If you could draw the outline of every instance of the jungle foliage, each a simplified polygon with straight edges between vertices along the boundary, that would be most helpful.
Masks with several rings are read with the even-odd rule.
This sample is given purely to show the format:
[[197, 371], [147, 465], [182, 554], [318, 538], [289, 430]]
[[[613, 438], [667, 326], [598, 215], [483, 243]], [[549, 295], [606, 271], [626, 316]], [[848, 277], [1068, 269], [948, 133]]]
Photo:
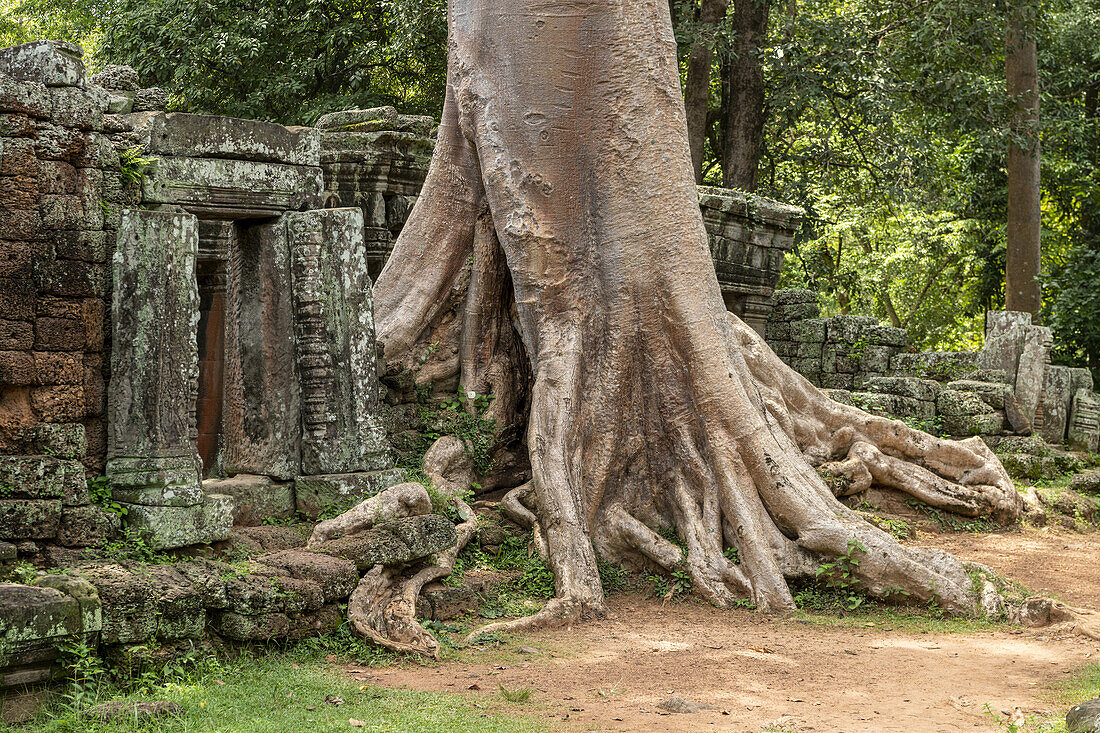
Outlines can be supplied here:
[[[908, 330], [915, 348], [971, 347], [980, 339], [983, 311], [1003, 306], [1008, 102], [1005, 90], [1005, 2], [942, 0], [734, 0], [717, 29], [700, 27], [702, 0], [670, 0], [685, 72], [691, 47], [705, 33], [714, 49], [703, 171], [707, 182], [720, 184], [723, 139], [735, 50], [734, 16], [738, 3], [769, 3], [766, 34], [754, 52], [764, 70], [765, 91], [757, 193], [803, 206], [809, 214], [784, 276], [784, 287], [806, 286], [823, 293], [826, 311], [876, 315]], [[435, 0], [0, 0], [0, 44], [47, 36], [80, 42], [90, 51], [90, 66], [124, 62], [137, 68], [146, 84], [168, 88], [174, 108], [306, 124], [332, 109], [390, 104], [409, 112], [439, 114], [447, 72], [445, 2]], [[1095, 317], [1100, 286], [1100, 131], [1100, 0], [1054, 0], [1032, 4], [1040, 54], [1044, 280], [1044, 321], [1056, 330], [1060, 360], [1100, 369], [1100, 319]]]

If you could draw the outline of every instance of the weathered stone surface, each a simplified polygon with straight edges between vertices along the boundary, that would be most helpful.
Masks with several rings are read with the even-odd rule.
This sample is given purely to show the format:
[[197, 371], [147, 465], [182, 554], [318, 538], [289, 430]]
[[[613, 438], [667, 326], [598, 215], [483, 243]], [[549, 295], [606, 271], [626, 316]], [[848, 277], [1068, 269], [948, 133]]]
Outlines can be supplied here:
[[863, 389], [869, 392], [876, 392], [897, 395], [910, 398], [924, 402], [935, 402], [937, 396], [942, 389], [941, 385], [937, 382], [932, 380], [913, 377], [893, 377], [875, 376], [867, 379], [863, 385]]
[[159, 592], [149, 579], [117, 565], [108, 565], [80, 570], [80, 575], [95, 587], [102, 607], [102, 623], [101, 642], [106, 644], [125, 643], [140, 643], [152, 637], [157, 629], [156, 602]]
[[983, 400], [986, 404], [995, 409], [1004, 409], [1008, 398], [1012, 396], [1012, 389], [1008, 384], [975, 381], [971, 380], [957, 380], [946, 384], [947, 389], [956, 391], [973, 393]]
[[1095, 495], [1100, 495], [1100, 469], [1095, 469], [1074, 475], [1070, 483], [1069, 488], [1075, 492], [1084, 493]]
[[57, 543], [69, 547], [99, 547], [105, 541], [117, 535], [121, 527], [120, 516], [91, 505], [82, 506], [64, 507], [57, 536]]
[[1033, 428], [1037, 428], [1036, 413], [1045, 384], [1046, 374], [1050, 361], [1050, 353], [1054, 339], [1049, 328], [1032, 326], [1026, 329], [1018, 363], [1014, 390], [1017, 403]]
[[178, 113], [163, 113], [149, 117], [145, 149], [150, 154], [191, 158], [217, 158], [315, 167], [320, 165], [320, 133], [317, 129], [302, 127], [285, 127], [275, 123], [216, 116]]
[[971, 392], [958, 391], [953, 389], [944, 389], [937, 395], [936, 408], [939, 414], [945, 416], [974, 416], [988, 414], [994, 411], [980, 396]]
[[1093, 393], [1091, 389], [1079, 388], [1074, 395], [1068, 419], [1067, 432], [1067, 444], [1070, 449], [1096, 452], [1100, 446], [1100, 396]]
[[108, 90], [123, 91], [137, 91], [140, 87], [138, 74], [131, 66], [107, 65], [102, 71], [89, 78], [90, 83]]
[[314, 167], [209, 158], [179, 157], [160, 157], [146, 169], [142, 187], [144, 201], [149, 204], [179, 204], [191, 212], [217, 218], [274, 215], [288, 210], [295, 211], [318, 206], [323, 188], [321, 168]]
[[1067, 367], [1051, 365], [1047, 367], [1042, 390], [1032, 423], [1033, 427], [1048, 443], [1059, 444], [1065, 442], [1068, 416], [1073, 396], [1072, 387], [1072, 373]]
[[317, 550], [334, 556], [348, 559], [355, 563], [358, 570], [361, 574], [376, 565], [401, 565], [419, 560], [453, 546], [458, 539], [453, 523], [438, 514], [403, 518], [382, 524], [363, 532], [336, 539], [322, 544]]
[[351, 506], [403, 481], [405, 472], [397, 468], [388, 470], [345, 474], [301, 476], [295, 479], [295, 494], [298, 512], [307, 517], [317, 517], [323, 510]]
[[1037, 488], [1037, 492], [1042, 503], [1054, 509], [1064, 515], [1089, 523], [1094, 522], [1097, 516], [1098, 500], [1092, 497], [1083, 495], [1069, 489], [1045, 488]]
[[467, 613], [476, 613], [479, 607], [478, 597], [471, 588], [464, 586], [453, 587], [438, 583], [432, 583], [425, 587], [421, 592], [417, 600], [416, 612], [418, 617], [438, 621], [448, 621]]
[[122, 504], [127, 510], [125, 525], [149, 533], [151, 546], [164, 549], [223, 540], [227, 538], [232, 527], [233, 498], [216, 494], [204, 496], [201, 504], [193, 506], [152, 506], [133, 504]]
[[358, 584], [359, 578], [355, 563], [349, 560], [324, 554], [299, 550], [285, 550], [258, 558], [258, 562], [264, 565], [288, 572], [292, 578], [311, 581], [319, 585], [323, 592], [325, 602], [330, 603], [347, 598]]
[[950, 435], [960, 436], [995, 435], [1004, 432], [1006, 421], [1003, 411], [997, 411], [985, 414], [957, 415], [942, 415], [942, 422], [944, 430]]
[[10, 672], [18, 672], [10, 668], [34, 666], [45, 670], [46, 674], [40, 678], [29, 679], [24, 675], [7, 673], [0, 676], [0, 687], [44, 681], [49, 678], [49, 663], [57, 657], [59, 644], [66, 638], [84, 633], [82, 616], [79, 601], [57, 589], [0, 582], [0, 667]]
[[1027, 330], [1031, 325], [1031, 313], [1008, 311], [990, 311], [986, 313], [985, 340], [983, 347], [978, 354], [978, 368], [1004, 371], [1010, 382], [1014, 384]]
[[263, 524], [265, 519], [282, 519], [294, 516], [295, 509], [294, 484], [290, 481], [277, 481], [267, 476], [260, 476], [248, 474], [240, 474], [234, 477], [223, 479], [208, 479], [203, 482], [203, 491], [209, 494], [219, 494], [232, 497], [234, 505], [233, 514], [233, 525], [255, 526]]
[[227, 271], [226, 298], [241, 316], [226, 321], [222, 416], [222, 468], [226, 475], [246, 474], [267, 475], [280, 480], [290, 480], [300, 473], [299, 447], [301, 432], [298, 380], [295, 365], [294, 331], [290, 258], [285, 217], [248, 227], [242, 230], [232, 264]]
[[[112, 340], [111, 378], [108, 392], [109, 426], [107, 473], [117, 498], [130, 504], [169, 507], [196, 505], [202, 498], [198, 462], [193, 442], [198, 369], [198, 357], [195, 336], [199, 317], [197, 285], [193, 275], [198, 243], [197, 219], [189, 214], [128, 210], [121, 221], [113, 267]], [[140, 512], [133, 516], [149, 530], [166, 524]]]
[[855, 403], [853, 393], [847, 390], [839, 389], [823, 389], [823, 392], [833, 400], [833, 401], [852, 406], [855, 406]]
[[891, 358], [890, 371], [895, 376], [911, 376], [940, 381], [948, 381], [960, 378], [976, 368], [977, 356], [975, 352], [922, 352], [918, 353], [898, 353]]
[[96, 587], [85, 578], [77, 574], [63, 573], [42, 573], [31, 583], [37, 587], [52, 588], [58, 590], [76, 600], [80, 608], [82, 632], [86, 634], [98, 632], [102, 629], [102, 606]]
[[856, 392], [851, 394], [855, 405], [869, 413], [891, 417], [905, 417], [930, 418], [935, 415], [935, 403], [898, 395], [866, 392]]
[[301, 384], [302, 434], [302, 473], [309, 475], [383, 470], [392, 467], [379, 407], [371, 284], [362, 243], [363, 218], [358, 208], [293, 213], [288, 216], [294, 279], [296, 353]]
[[61, 500], [32, 500], [4, 499], [0, 502], [0, 539], [53, 539], [57, 534], [61, 520], [62, 506]]
[[4, 498], [61, 499], [65, 494], [66, 463], [61, 460], [50, 456], [0, 456], [0, 493]]
[[18, 81], [5, 72], [0, 71], [0, 112], [8, 114], [17, 114], [24, 115], [30, 118], [44, 118], [50, 115], [50, 103], [46, 86], [39, 82], [32, 82]]
[[136, 113], [140, 112], [157, 111], [163, 110], [167, 104], [168, 98], [167, 93], [163, 89], [156, 87], [138, 89], [134, 94], [133, 111]]
[[224, 545], [219, 545], [214, 548], [219, 554], [227, 556], [256, 555], [290, 549], [297, 549], [305, 546], [313, 525], [282, 526], [278, 525], [245, 526], [235, 525]]
[[1075, 705], [1068, 710], [1066, 717], [1066, 725], [1067, 733], [1097, 733], [1100, 729], [1100, 698], [1094, 698]]
[[82, 59], [84, 50], [74, 44], [60, 41], [42, 40], [26, 44], [0, 49], [0, 74], [5, 74], [18, 81], [39, 83], [49, 86], [82, 86], [86, 77]]

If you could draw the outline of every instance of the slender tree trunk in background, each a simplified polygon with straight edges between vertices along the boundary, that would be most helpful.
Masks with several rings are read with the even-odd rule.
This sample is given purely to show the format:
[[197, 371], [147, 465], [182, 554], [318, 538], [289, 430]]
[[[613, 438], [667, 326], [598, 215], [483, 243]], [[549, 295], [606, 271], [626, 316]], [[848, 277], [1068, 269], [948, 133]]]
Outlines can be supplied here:
[[727, 12], [729, 0], [702, 0], [697, 25], [698, 30], [689, 57], [684, 92], [689, 144], [696, 183], [702, 183], [705, 145], [708, 135], [708, 114], [711, 80], [711, 73], [717, 32]]
[[[686, 571], [698, 595], [723, 608], [747, 598], [763, 610], [793, 609], [791, 579], [814, 578], [821, 560], [851, 557], [851, 583], [877, 598], [936, 603], [954, 613], [973, 613], [975, 594], [962, 565], [947, 553], [903, 546], [837, 499], [876, 483], [953, 512], [1014, 520], [1022, 501], [1000, 463], [979, 438], [949, 442], [833, 401], [781, 361], [754, 331], [725, 310], [698, 205], [669, 9], [666, 0], [451, 0], [448, 89], [434, 157], [421, 195], [375, 287], [375, 313], [387, 384], [411, 394], [435, 384], [494, 396], [488, 414], [500, 426], [525, 425], [531, 478], [501, 500], [502, 512], [532, 528], [537, 547], [554, 571], [556, 596], [535, 616], [495, 626], [507, 630], [577, 620], [606, 610], [596, 558], [640, 568]], [[348, 612], [359, 633], [397, 648], [432, 653], [439, 647], [411, 614], [420, 585], [449, 572], [457, 547], [437, 567], [406, 576], [373, 570], [362, 581]], [[472, 518], [459, 498], [474, 478], [459, 441], [449, 436], [428, 450], [423, 466], [438, 488], [456, 498], [461, 538], [472, 536]], [[840, 478], [827, 485], [814, 466]]]
[[1041, 291], [1038, 276], [1041, 268], [1040, 153], [1037, 48], [1034, 28], [1031, 19], [1034, 8], [1027, 0], [1015, 0], [1010, 7], [1006, 40], [1006, 71], [1007, 91], [1015, 106], [1010, 126], [1012, 137], [1008, 147], [1006, 164], [1008, 193], [1007, 198], [1006, 260], [1005, 289], [1006, 309], [1038, 314], [1041, 304]]
[[725, 64], [727, 91], [722, 157], [723, 181], [725, 186], [750, 192], [755, 190], [761, 152], [765, 119], [765, 92], [763, 70], [758, 54], [766, 39], [770, 0], [736, 0], [732, 22], [734, 35], [729, 56]]

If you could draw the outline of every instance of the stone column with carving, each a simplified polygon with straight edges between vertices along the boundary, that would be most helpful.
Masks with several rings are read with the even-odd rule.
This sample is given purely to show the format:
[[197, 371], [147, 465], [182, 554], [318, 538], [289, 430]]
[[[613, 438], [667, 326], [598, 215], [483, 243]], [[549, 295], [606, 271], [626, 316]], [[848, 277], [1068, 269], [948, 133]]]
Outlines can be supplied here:
[[345, 496], [368, 494], [395, 478], [380, 414], [371, 285], [363, 240], [363, 214], [357, 207], [288, 214], [291, 251], [297, 363], [301, 389], [302, 436], [301, 471], [304, 477], [298, 479], [298, 502], [309, 514]]

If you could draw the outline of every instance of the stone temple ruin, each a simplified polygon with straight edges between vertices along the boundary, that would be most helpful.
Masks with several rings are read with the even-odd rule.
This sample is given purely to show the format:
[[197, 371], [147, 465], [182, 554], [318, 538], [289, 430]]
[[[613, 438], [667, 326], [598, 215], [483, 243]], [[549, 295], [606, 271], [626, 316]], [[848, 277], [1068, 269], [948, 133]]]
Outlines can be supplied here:
[[[159, 550], [224, 542], [238, 527], [332, 511], [401, 481], [388, 440], [376, 365], [371, 286], [416, 201], [434, 149], [433, 119], [399, 114], [391, 108], [337, 112], [308, 127], [164, 111], [166, 94], [141, 87], [134, 70], [117, 66], [87, 78], [78, 46], [44, 40], [0, 51], [0, 564], [26, 560], [48, 568], [73, 566], [81, 548], [100, 547], [126, 529], [139, 531]], [[700, 188], [700, 204], [726, 306], [764, 335], [781, 358], [837, 399], [898, 417], [933, 421], [952, 435], [984, 434], [994, 441], [1035, 433], [1048, 442], [1096, 452], [1100, 404], [1087, 371], [1049, 365], [1050, 332], [1020, 314], [990, 314], [986, 347], [980, 354], [907, 354], [905, 332], [856, 315], [822, 319], [814, 293], [775, 290], [802, 213], [797, 208], [723, 189]], [[0, 686], [8, 688], [49, 679], [59, 639], [94, 635], [105, 654], [125, 655], [154, 641], [167, 648], [211, 632], [235, 641], [295, 638], [332, 628], [360, 575], [374, 565], [414, 561], [455, 544], [453, 525], [431, 515], [404, 519], [374, 531], [372, 544], [336, 543], [322, 554], [282, 546], [243, 575], [203, 559], [138, 572], [104, 563], [73, 574], [40, 576], [33, 585], [0, 584]], [[440, 615], [449, 595], [434, 590], [424, 605]], [[1021, 466], [1048, 459], [1019, 450]]]
[[[64, 473], [74, 486], [83, 484], [85, 469], [104, 473], [129, 525], [147, 532], [161, 548], [224, 540], [232, 525], [318, 512], [353, 496], [366, 496], [397, 480], [381, 423], [374, 351], [371, 280], [380, 271], [423, 185], [434, 144], [432, 118], [399, 115], [391, 108], [326, 114], [313, 128], [163, 111], [164, 93], [141, 89], [134, 71], [117, 66], [86, 80], [79, 47], [43, 41], [0, 52], [4, 110], [5, 238], [23, 258], [10, 266], [12, 308], [6, 308], [4, 449], [12, 456], [9, 483], [24, 485], [23, 474]], [[700, 199], [727, 305], [762, 332], [800, 210], [721, 189], [704, 188]], [[66, 503], [40, 492], [24, 492], [22, 512], [0, 536], [10, 540], [56, 540], [50, 528], [81, 527], [91, 545], [116, 530], [113, 517], [84, 517], [85, 496]], [[34, 512], [48, 512], [49, 527], [21, 537]]]

